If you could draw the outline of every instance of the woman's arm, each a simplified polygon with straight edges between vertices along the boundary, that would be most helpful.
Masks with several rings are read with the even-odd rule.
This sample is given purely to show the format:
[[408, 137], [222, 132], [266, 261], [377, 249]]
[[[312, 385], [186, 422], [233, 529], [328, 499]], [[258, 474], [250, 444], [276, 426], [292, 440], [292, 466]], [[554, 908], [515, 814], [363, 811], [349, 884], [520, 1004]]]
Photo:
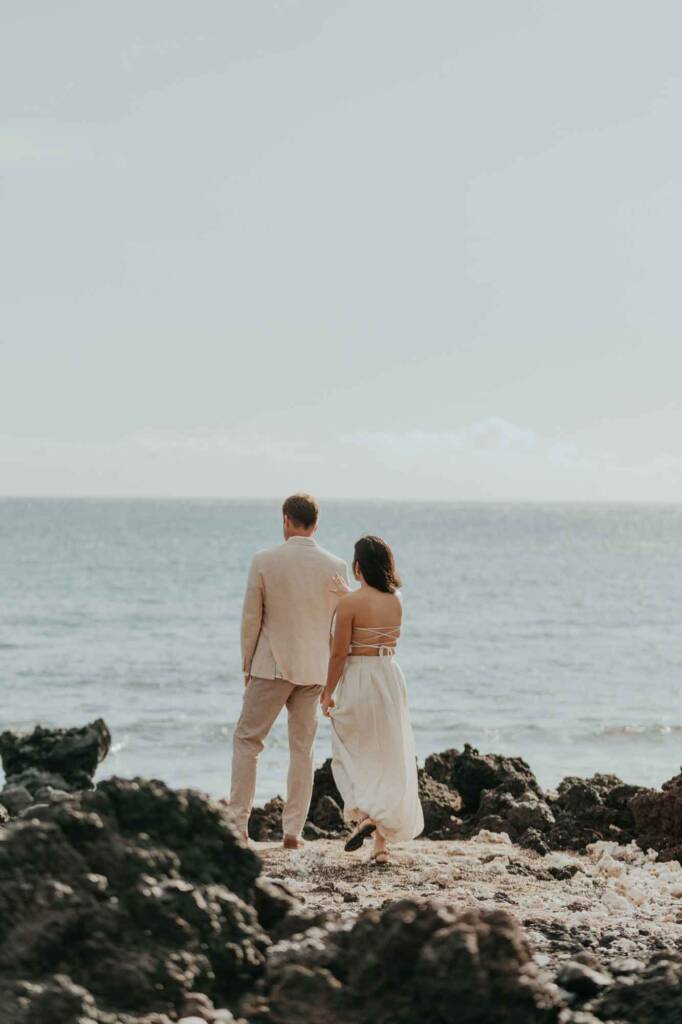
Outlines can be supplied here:
[[336, 610], [336, 620], [329, 661], [326, 685], [320, 696], [320, 701], [324, 715], [328, 716], [330, 707], [334, 707], [333, 693], [343, 673], [351, 639], [353, 620], [353, 613], [348, 598], [342, 598]]

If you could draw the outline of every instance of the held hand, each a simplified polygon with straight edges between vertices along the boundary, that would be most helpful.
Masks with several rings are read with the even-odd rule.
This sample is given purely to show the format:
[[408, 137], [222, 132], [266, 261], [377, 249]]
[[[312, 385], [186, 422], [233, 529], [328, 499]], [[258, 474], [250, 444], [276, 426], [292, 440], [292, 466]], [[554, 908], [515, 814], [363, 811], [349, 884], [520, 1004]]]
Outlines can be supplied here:
[[248, 674], [244, 674], [244, 686], [246, 687], [248, 684], [250, 677], [250, 675]]
[[337, 573], [331, 578], [329, 590], [341, 598], [352, 592], [350, 587], [346, 582], [341, 575]]
[[329, 711], [336, 707], [333, 697], [325, 688], [320, 696], [320, 702], [323, 713], [325, 717], [329, 717]]

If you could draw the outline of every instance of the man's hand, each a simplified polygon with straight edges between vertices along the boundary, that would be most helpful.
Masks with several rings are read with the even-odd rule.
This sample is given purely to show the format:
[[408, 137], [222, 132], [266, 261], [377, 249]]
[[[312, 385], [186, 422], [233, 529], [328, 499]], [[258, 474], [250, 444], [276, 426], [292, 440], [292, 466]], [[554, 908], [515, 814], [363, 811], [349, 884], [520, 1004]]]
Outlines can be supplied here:
[[336, 707], [332, 694], [325, 688], [320, 695], [320, 702], [323, 714], [327, 717], [329, 717], [329, 711]]
[[244, 674], [244, 686], [246, 687], [248, 684], [250, 678], [250, 674]]

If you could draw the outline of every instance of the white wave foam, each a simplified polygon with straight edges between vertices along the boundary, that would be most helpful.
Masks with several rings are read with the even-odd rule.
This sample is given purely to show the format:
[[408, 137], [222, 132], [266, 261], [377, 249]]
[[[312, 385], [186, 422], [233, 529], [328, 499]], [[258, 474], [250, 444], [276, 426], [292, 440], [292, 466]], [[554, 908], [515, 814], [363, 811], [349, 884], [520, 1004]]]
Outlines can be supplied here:
[[611, 737], [644, 736], [659, 736], [682, 733], [682, 725], [655, 724], [642, 724], [602, 725], [594, 732], [594, 736]]

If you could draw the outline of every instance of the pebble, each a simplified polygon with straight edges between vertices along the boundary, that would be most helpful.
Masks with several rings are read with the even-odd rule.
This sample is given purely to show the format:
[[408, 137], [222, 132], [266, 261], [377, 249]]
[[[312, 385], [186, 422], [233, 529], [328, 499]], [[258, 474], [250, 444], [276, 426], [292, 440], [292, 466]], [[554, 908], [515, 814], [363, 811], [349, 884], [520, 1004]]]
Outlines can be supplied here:
[[493, 832], [486, 829], [482, 829], [472, 838], [476, 842], [482, 842], [498, 844], [511, 845], [511, 840], [509, 836], [506, 832]]
[[582, 963], [571, 961], [561, 966], [557, 977], [557, 982], [563, 988], [574, 993], [583, 998], [588, 998], [597, 994], [602, 988], [606, 988], [611, 982], [610, 977], [605, 973]]
[[490, 874], [497, 875], [503, 875], [507, 873], [507, 868], [505, 859], [495, 859], [489, 866], [488, 870]]
[[30, 792], [23, 786], [10, 784], [4, 788], [0, 794], [0, 801], [7, 809], [11, 816], [16, 816], [26, 808], [33, 804], [33, 798]]

